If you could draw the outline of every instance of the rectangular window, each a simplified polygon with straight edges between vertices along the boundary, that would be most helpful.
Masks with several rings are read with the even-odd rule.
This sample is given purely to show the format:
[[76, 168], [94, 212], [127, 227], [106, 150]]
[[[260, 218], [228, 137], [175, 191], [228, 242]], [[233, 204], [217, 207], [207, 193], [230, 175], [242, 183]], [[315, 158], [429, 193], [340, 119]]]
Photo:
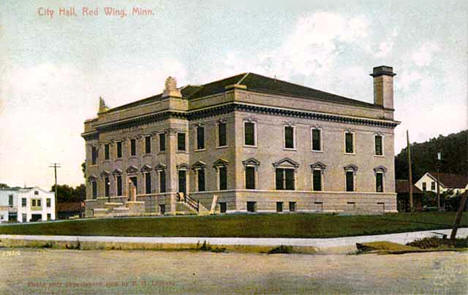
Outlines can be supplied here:
[[105, 177], [104, 182], [105, 180], [105, 196], [108, 197], [110, 196], [110, 184], [109, 177]]
[[256, 202], [249, 201], [248, 203], [247, 201], [247, 212], [256, 212]]
[[138, 184], [137, 177], [135, 176], [131, 177], [130, 176], [130, 180], [135, 187], [136, 192], [138, 193]]
[[376, 135], [375, 138], [375, 155], [383, 155], [382, 137], [383, 136], [377, 135]]
[[166, 148], [166, 138], [164, 133], [160, 133], [159, 136], [159, 146], [160, 152], [164, 152]]
[[117, 175], [116, 179], [117, 191], [117, 196], [122, 196], [122, 190], [123, 192], [122, 185], [122, 177], [121, 175]]
[[321, 170], [313, 170], [313, 190], [316, 191], [321, 191], [322, 189], [322, 178], [321, 174], [322, 174]]
[[436, 183], [437, 182], [433, 181], [431, 183], [431, 190], [434, 191], [436, 190]]
[[145, 152], [146, 154], [150, 154], [151, 152], [151, 136], [146, 136], [145, 139]]
[[165, 209], [165, 205], [164, 204], [160, 204], [159, 206], [160, 210], [160, 214], [163, 215], [164, 215], [166, 210]]
[[96, 181], [92, 181], [91, 183], [92, 187], [92, 198], [95, 199], [97, 198], [97, 183]]
[[200, 126], [198, 126], [197, 129], [197, 149], [200, 150], [204, 149], [205, 147], [204, 129], [204, 127]]
[[276, 202], [276, 212], [283, 212], [283, 202]]
[[227, 170], [225, 166], [222, 166], [218, 168], [219, 178], [219, 190], [226, 190], [227, 188]]
[[423, 191], [426, 191], [427, 189], [426, 182], [423, 182], [422, 185]]
[[130, 154], [131, 156], [135, 156], [136, 154], [136, 141], [135, 139], [131, 139], [130, 142], [130, 150], [131, 150]]
[[317, 151], [321, 151], [321, 130], [319, 129], [313, 129], [312, 132], [312, 150]]
[[245, 179], [246, 189], [254, 189], [256, 188], [255, 173], [255, 167], [249, 166], [247, 166], [245, 172]]
[[198, 191], [205, 191], [205, 170], [203, 169], [198, 169], [197, 172], [197, 177]]
[[41, 201], [39, 198], [37, 201], [37, 206], [40, 207], [41, 207]]
[[27, 205], [27, 199], [26, 198], [22, 198], [22, 207], [26, 207]]
[[295, 212], [296, 210], [296, 202], [289, 202], [289, 211], [291, 212]]
[[295, 172], [294, 169], [290, 169], [278, 168], [276, 170], [276, 189], [279, 190], [294, 190], [295, 188], [295, 175], [294, 177]]
[[290, 126], [285, 126], [284, 129], [284, 148], [289, 149], [293, 149], [295, 148], [294, 141], [294, 127]]
[[218, 125], [218, 146], [221, 147], [226, 146], [227, 144], [226, 127], [226, 123], [224, 122], [219, 122]]
[[31, 201], [31, 207], [36, 207], [36, 201], [37, 200], [33, 199]]
[[46, 200], [46, 207], [50, 208], [51, 206], [51, 200], [52, 199], [48, 198]]
[[178, 191], [184, 193], [185, 196], [186, 192], [186, 170], [179, 170], [178, 173], [178, 182], [179, 186], [178, 187]]
[[376, 192], [383, 192], [383, 173], [376, 173]]
[[166, 192], [166, 175], [164, 170], [160, 170], [162, 171], [159, 171], [160, 189], [160, 193], [162, 193]]
[[116, 150], [117, 148], [116, 154], [117, 152], [117, 158], [122, 158], [122, 142], [117, 142], [116, 145]]
[[105, 144], [104, 147], [104, 152], [105, 160], [109, 160], [110, 159], [110, 155], [109, 148], [110, 148], [109, 144]]
[[14, 204], [13, 200], [14, 202], [13, 197], [13, 195], [11, 194], [10, 193], [8, 201], [9, 207], [13, 207], [13, 202]]
[[51, 220], [51, 215], [49, 212], [47, 215], [47, 220]]
[[354, 144], [353, 133], [349, 132], [346, 132], [345, 135], [345, 152], [348, 153], [354, 153]]
[[93, 146], [92, 149], [91, 155], [92, 159], [91, 158], [92, 162], [92, 165], [95, 165], [97, 161], [97, 148]]
[[151, 178], [151, 174], [152, 173], [148, 172], [146, 173], [145, 174], [145, 193], [147, 194], [151, 194], [152, 187]]
[[227, 209], [227, 205], [226, 202], [221, 202], [219, 203], [220, 209], [220, 213], [226, 213]]
[[185, 136], [186, 138], [185, 133], [178, 133], [177, 136], [177, 150], [180, 151], [186, 151]]
[[244, 143], [245, 145], [254, 146], [256, 145], [255, 138], [255, 123], [251, 122], [244, 122]]
[[352, 171], [346, 171], [346, 191], [354, 191], [354, 172]]

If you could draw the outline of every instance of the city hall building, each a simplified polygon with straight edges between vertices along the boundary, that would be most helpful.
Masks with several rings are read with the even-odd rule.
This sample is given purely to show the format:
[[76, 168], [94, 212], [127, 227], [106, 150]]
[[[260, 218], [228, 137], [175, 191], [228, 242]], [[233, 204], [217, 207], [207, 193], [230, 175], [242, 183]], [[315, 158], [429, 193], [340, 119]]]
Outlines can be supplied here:
[[352, 99], [252, 73], [244, 73], [202, 85], [189, 85], [178, 88], [174, 78], [168, 77], [163, 93], [114, 108], [108, 108], [101, 98], [97, 118], [85, 121], [83, 137], [86, 142], [86, 173], [87, 181], [86, 216], [150, 215], [188, 213], [283, 212], [347, 212], [370, 213], [396, 212], [396, 201], [394, 171], [394, 128], [400, 123], [394, 120], [393, 97], [393, 68], [385, 66], [373, 68], [374, 104]]

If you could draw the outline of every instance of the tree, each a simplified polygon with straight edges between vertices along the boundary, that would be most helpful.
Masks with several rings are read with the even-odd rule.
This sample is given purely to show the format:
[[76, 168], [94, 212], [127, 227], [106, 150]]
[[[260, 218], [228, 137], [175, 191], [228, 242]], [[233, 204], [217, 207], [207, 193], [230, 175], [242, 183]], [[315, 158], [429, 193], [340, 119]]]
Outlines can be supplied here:
[[5, 189], [10, 187], [6, 184], [2, 183], [0, 183], [0, 189]]
[[[62, 202], [76, 202], [84, 200], [86, 196], [86, 189], [84, 184], [82, 184], [74, 188], [68, 185], [57, 185], [57, 202], [61, 203]], [[51, 186], [51, 191], [55, 191], [55, 185]]]

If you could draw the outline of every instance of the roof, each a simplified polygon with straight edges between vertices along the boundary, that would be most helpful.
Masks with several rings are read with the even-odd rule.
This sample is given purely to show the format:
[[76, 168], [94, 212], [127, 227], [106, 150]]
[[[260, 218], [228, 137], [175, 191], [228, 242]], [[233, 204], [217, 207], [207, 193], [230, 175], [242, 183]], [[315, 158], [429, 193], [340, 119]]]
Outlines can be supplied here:
[[[409, 184], [408, 186], [409, 181], [404, 179], [397, 179], [395, 185], [396, 183], [395, 189], [396, 193], [409, 193]], [[413, 193], [418, 194], [422, 194], [423, 192], [413, 184]]]
[[439, 177], [437, 172], [427, 172], [432, 179], [437, 180], [438, 175], [440, 184], [447, 188], [464, 188], [467, 186], [468, 182], [468, 176], [456, 174], [446, 173], [439, 173]]
[[81, 202], [64, 202], [60, 203], [60, 201], [57, 205], [57, 208], [58, 212], [64, 212], [77, 211], [81, 211], [84, 206], [85, 205]]
[[[269, 94], [296, 97], [315, 100], [363, 107], [382, 108], [374, 104], [361, 101], [330, 93], [318, 90], [308, 87], [253, 73], [242, 73], [219, 80], [200, 85], [188, 85], [180, 88], [183, 97], [189, 99], [193, 99], [221, 93], [226, 91], [226, 86], [235, 84], [246, 85], [247, 91], [251, 91]], [[109, 112], [115, 111], [131, 107], [147, 104], [162, 99], [162, 94], [159, 94], [107, 110]]]

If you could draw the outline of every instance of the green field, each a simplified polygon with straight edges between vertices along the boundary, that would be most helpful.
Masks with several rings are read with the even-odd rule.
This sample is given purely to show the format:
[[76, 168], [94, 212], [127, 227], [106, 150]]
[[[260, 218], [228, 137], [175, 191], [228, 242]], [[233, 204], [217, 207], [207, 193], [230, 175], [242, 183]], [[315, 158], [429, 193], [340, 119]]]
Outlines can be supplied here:
[[[319, 238], [392, 233], [411, 231], [427, 230], [451, 228], [455, 216], [453, 212], [427, 212], [414, 214], [404, 213], [379, 216], [343, 216], [319, 214], [247, 214], [215, 216], [144, 217], [138, 218], [90, 219], [24, 224], [13, 224], [0, 226], [0, 234], [49, 235], [79, 235], [88, 236], [92, 235], [111, 236], [157, 236], [168, 237], [172, 236], [181, 237], [277, 237], [300, 238]], [[464, 214], [461, 226], [468, 227], [468, 215]]]

